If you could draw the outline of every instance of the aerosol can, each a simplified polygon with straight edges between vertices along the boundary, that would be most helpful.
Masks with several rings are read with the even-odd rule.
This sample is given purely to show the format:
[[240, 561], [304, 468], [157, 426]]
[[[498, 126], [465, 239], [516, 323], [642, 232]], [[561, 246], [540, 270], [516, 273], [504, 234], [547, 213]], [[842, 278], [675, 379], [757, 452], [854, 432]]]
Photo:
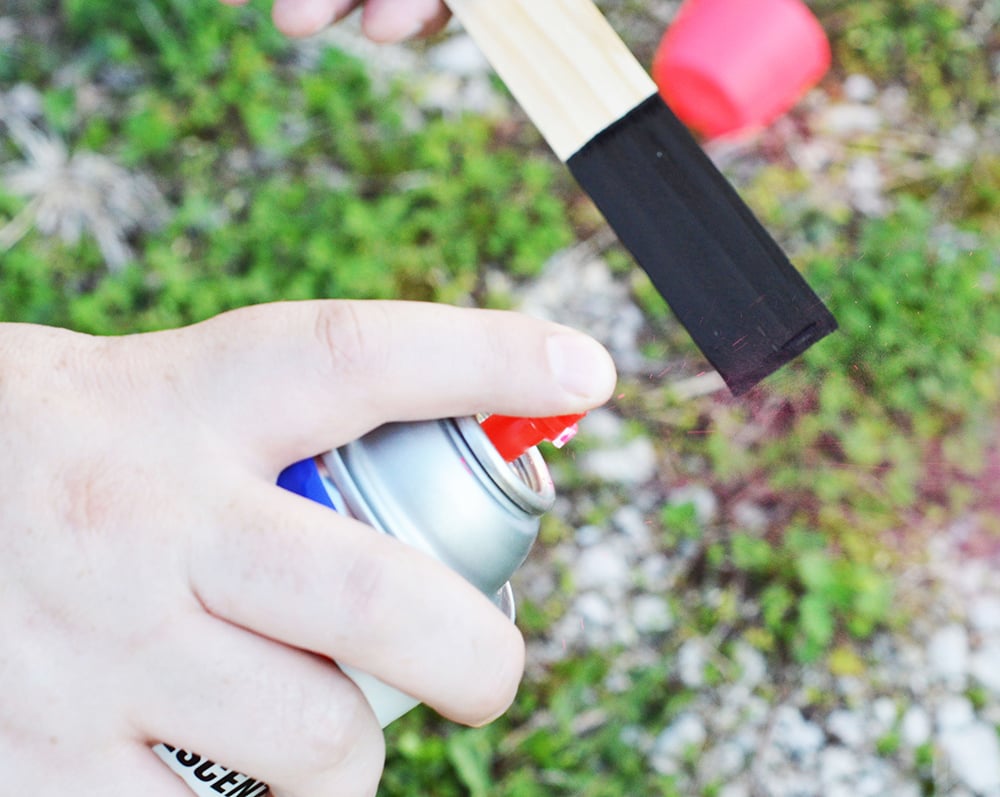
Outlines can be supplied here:
[[[540, 516], [552, 507], [555, 497], [552, 479], [536, 444], [547, 439], [559, 447], [572, 437], [581, 414], [537, 419], [492, 415], [481, 422], [474, 417], [385, 425], [342, 447], [289, 467], [279, 476], [279, 485], [367, 524], [435, 558], [454, 569], [488, 597], [512, 620], [516, 617], [509, 578], [524, 561], [538, 533]], [[269, 790], [267, 784], [185, 749], [164, 742], [153, 747], [158, 756], [201, 797], [263, 797]], [[343, 666], [343, 670], [360, 688], [384, 728], [419, 702], [363, 672]]]

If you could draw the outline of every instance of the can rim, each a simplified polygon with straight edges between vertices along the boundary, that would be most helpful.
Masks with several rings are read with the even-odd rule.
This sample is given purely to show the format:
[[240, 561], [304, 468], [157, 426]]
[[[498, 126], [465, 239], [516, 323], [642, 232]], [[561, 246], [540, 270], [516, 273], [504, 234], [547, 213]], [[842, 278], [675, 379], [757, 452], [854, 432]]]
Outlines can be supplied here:
[[524, 511], [534, 515], [541, 515], [551, 509], [555, 501], [555, 490], [551, 475], [537, 447], [530, 448], [520, 457], [512, 462], [505, 461], [484, 432], [478, 419], [472, 416], [453, 418], [455, 426], [477, 460], [492, 480], [512, 502]]

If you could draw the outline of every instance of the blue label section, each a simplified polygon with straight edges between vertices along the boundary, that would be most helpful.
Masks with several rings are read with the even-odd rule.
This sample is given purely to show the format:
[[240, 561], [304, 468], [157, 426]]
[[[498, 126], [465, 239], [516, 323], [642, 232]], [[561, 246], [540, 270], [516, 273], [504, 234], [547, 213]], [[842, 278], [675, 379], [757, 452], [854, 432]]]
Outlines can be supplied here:
[[335, 510], [335, 506], [313, 459], [307, 459], [293, 464], [281, 472], [277, 481], [278, 486]]

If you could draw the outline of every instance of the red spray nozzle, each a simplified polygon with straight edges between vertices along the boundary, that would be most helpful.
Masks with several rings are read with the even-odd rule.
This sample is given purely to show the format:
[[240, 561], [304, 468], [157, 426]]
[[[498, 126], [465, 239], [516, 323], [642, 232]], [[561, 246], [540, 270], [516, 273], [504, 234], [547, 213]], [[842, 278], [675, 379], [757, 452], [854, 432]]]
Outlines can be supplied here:
[[481, 426], [488, 437], [504, 459], [510, 462], [524, 454], [528, 449], [544, 440], [551, 442], [557, 447], [561, 447], [573, 437], [577, 430], [577, 422], [583, 418], [585, 413], [541, 418], [522, 418], [499, 415], [491, 415], [482, 422]]

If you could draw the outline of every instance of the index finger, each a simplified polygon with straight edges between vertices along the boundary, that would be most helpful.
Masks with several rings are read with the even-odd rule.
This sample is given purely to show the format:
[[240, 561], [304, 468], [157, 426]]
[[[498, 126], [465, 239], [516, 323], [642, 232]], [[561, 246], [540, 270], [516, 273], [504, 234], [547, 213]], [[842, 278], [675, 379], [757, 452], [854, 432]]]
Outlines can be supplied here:
[[155, 334], [172, 335], [174, 356], [183, 360], [177, 367], [191, 403], [216, 430], [274, 472], [294, 461], [338, 446], [383, 423], [494, 412], [512, 415], [545, 416], [583, 412], [606, 401], [615, 385], [615, 369], [610, 357], [597, 341], [566, 327], [511, 312], [466, 309], [430, 303], [332, 300], [272, 304], [240, 309], [183, 330]]

